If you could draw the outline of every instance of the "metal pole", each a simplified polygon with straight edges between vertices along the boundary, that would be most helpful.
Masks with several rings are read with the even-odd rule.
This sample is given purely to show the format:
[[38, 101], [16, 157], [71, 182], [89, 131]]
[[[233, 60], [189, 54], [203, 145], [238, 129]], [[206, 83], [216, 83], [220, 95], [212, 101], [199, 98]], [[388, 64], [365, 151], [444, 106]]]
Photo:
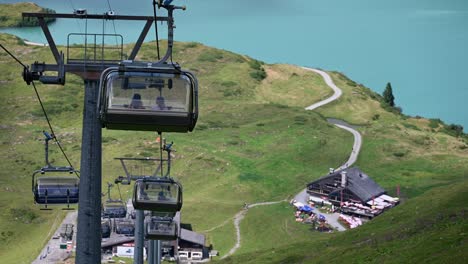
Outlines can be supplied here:
[[154, 256], [155, 254], [155, 262], [153, 263], [157, 264], [161, 264], [161, 242], [160, 240], [156, 240], [155, 243]]
[[135, 234], [134, 236], [135, 240], [134, 261], [135, 264], [143, 264], [144, 260], [143, 254], [144, 242], [144, 210], [136, 210], [135, 230]]
[[149, 240], [148, 251], [148, 264], [153, 264], [155, 263], [154, 260], [155, 257], [153, 253], [154, 253], [154, 245], [155, 241], [153, 240]]
[[102, 186], [101, 181], [102, 154], [101, 143], [101, 126], [98, 120], [96, 107], [98, 96], [98, 91], [99, 81], [91, 80], [85, 80], [85, 92], [83, 118], [81, 163], [80, 170], [81, 172], [79, 190], [79, 206], [78, 215], [77, 238], [76, 264], [92, 264], [101, 262], [101, 190]]

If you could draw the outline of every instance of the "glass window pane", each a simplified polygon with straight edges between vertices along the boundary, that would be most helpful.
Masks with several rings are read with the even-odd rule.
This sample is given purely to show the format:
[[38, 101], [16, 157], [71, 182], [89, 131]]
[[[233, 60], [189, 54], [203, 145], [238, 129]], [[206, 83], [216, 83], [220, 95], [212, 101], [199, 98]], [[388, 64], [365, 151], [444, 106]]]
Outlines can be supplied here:
[[144, 200], [155, 201], [163, 203], [176, 203], [178, 199], [178, 185], [169, 183], [147, 182], [140, 182], [137, 195], [137, 200]]
[[108, 104], [110, 109], [130, 109], [159, 111], [188, 112], [190, 106], [191, 81], [187, 76], [181, 75], [150, 73], [138, 73], [132, 72], [124, 74], [114, 73], [109, 75], [107, 84], [109, 93], [109, 100]]

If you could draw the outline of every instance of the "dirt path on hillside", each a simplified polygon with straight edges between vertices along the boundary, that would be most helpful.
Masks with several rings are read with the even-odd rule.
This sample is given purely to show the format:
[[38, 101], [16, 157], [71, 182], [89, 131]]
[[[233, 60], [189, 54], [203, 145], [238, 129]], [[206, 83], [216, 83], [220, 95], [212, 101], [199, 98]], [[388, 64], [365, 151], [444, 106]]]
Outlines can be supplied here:
[[[357, 131], [351, 126], [340, 120], [330, 119], [327, 121], [340, 128], [352, 133], [354, 137], [354, 144], [348, 161], [339, 167], [339, 169], [347, 168], [356, 162], [362, 145], [362, 138], [358, 131]], [[230, 249], [228, 253], [220, 258], [223, 259], [234, 254], [241, 245], [240, 223], [247, 213], [249, 208], [259, 206], [275, 204], [286, 201], [287, 200], [255, 203], [248, 205], [234, 216], [234, 224], [236, 231], [236, 242], [233, 248]], [[335, 85], [331, 77], [328, 73], [317, 69], [307, 68], [303, 67], [303, 69], [309, 70], [321, 75], [325, 82], [335, 93], [330, 97], [305, 108], [305, 110], [313, 110], [336, 100], [342, 96], [342, 90]], [[294, 197], [296, 200], [307, 204], [307, 196], [306, 189], [304, 189]], [[329, 222], [338, 230], [342, 232], [346, 230], [339, 222], [329, 215], [328, 218], [334, 220]], [[219, 225], [209, 230], [211, 231], [228, 223], [230, 219], [229, 219]]]
[[288, 200], [284, 199], [286, 200], [267, 202], [262, 202], [246, 205], [246, 207], [237, 213], [234, 218], [234, 224], [236, 231], [236, 243], [233, 248], [230, 249], [228, 253], [221, 257], [221, 259], [223, 259], [234, 254], [241, 245], [240, 223], [245, 216], [248, 211], [248, 209], [258, 206], [262, 206], [276, 204], [283, 202], [285, 202]]

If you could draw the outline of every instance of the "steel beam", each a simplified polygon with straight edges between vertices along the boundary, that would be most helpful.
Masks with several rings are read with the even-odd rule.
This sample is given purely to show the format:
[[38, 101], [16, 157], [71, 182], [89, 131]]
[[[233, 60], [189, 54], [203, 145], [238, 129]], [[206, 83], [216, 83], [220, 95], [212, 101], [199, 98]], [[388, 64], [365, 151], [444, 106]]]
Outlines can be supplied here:
[[135, 229], [134, 239], [135, 244], [134, 255], [134, 263], [137, 264], [143, 264], [144, 262], [143, 252], [144, 244], [144, 210], [136, 210]]
[[[155, 19], [153, 16], [141, 16], [121, 15], [117, 15], [95, 14], [84, 14], [82, 15], [78, 14], [58, 13], [52, 14], [54, 13], [35, 13], [25, 12], [21, 14], [24, 17], [48, 18], [64, 18], [87, 19], [96, 19], [100, 20], [104, 19], [111, 20], [121, 20], [146, 21], [151, 20], [149, 21], [154, 21]], [[167, 21], [170, 19], [167, 17], [156, 17], [156, 22], [157, 21]]]
[[99, 81], [95, 81], [85, 80], [85, 92], [83, 118], [81, 153], [81, 172], [79, 190], [80, 190], [79, 201], [77, 236], [76, 263], [80, 264], [101, 263], [101, 188], [102, 184], [101, 171], [102, 164], [101, 127], [97, 114], [97, 103], [99, 91]]
[[153, 21], [149, 20], [147, 20], [147, 21], [139, 37], [139, 38], [135, 44], [135, 45], [128, 59], [130, 60], [134, 60], [148, 32], [152, 25]]

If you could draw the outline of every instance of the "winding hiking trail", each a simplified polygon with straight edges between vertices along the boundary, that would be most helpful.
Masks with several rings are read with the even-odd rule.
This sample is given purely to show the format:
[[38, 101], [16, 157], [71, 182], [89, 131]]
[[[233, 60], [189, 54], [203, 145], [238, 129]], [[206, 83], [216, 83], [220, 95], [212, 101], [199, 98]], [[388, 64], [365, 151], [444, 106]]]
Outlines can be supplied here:
[[236, 231], [236, 243], [233, 248], [231, 248], [229, 252], [220, 258], [223, 259], [233, 254], [241, 245], [240, 224], [241, 221], [245, 216], [249, 208], [255, 207], [257, 206], [270, 205], [279, 203], [288, 201], [285, 198], [285, 200], [269, 202], [261, 202], [248, 205], [242, 210], [237, 213], [234, 217], [234, 224]]
[[[337, 169], [344, 169], [355, 163], [358, 157], [362, 143], [362, 138], [358, 131], [357, 131], [350, 125], [343, 121], [335, 119], [328, 119], [328, 122], [333, 124], [338, 127], [352, 133], [354, 137], [354, 142], [352, 151], [347, 162], [346, 162]], [[223, 259], [234, 254], [241, 245], [240, 224], [241, 221], [245, 216], [249, 208], [259, 206], [275, 204], [288, 201], [286, 199], [285, 200], [270, 202], [261, 202], [248, 205], [234, 216], [234, 224], [236, 231], [236, 242], [233, 248], [230, 249], [230, 251], [220, 258]], [[325, 82], [334, 92], [332, 96], [326, 99], [313, 104], [305, 108], [305, 110], [313, 110], [336, 100], [342, 96], [342, 90], [336, 86], [328, 73], [317, 69], [302, 67], [303, 69], [314, 72], [322, 76]], [[325, 215], [330, 224], [338, 230], [343, 231], [347, 230], [337, 221], [337, 218], [330, 214], [320, 213]], [[306, 189], [304, 189], [293, 198], [296, 200], [303, 203], [307, 203], [308, 193], [307, 195]], [[229, 219], [220, 225], [209, 230], [211, 231], [228, 223], [230, 219]]]

